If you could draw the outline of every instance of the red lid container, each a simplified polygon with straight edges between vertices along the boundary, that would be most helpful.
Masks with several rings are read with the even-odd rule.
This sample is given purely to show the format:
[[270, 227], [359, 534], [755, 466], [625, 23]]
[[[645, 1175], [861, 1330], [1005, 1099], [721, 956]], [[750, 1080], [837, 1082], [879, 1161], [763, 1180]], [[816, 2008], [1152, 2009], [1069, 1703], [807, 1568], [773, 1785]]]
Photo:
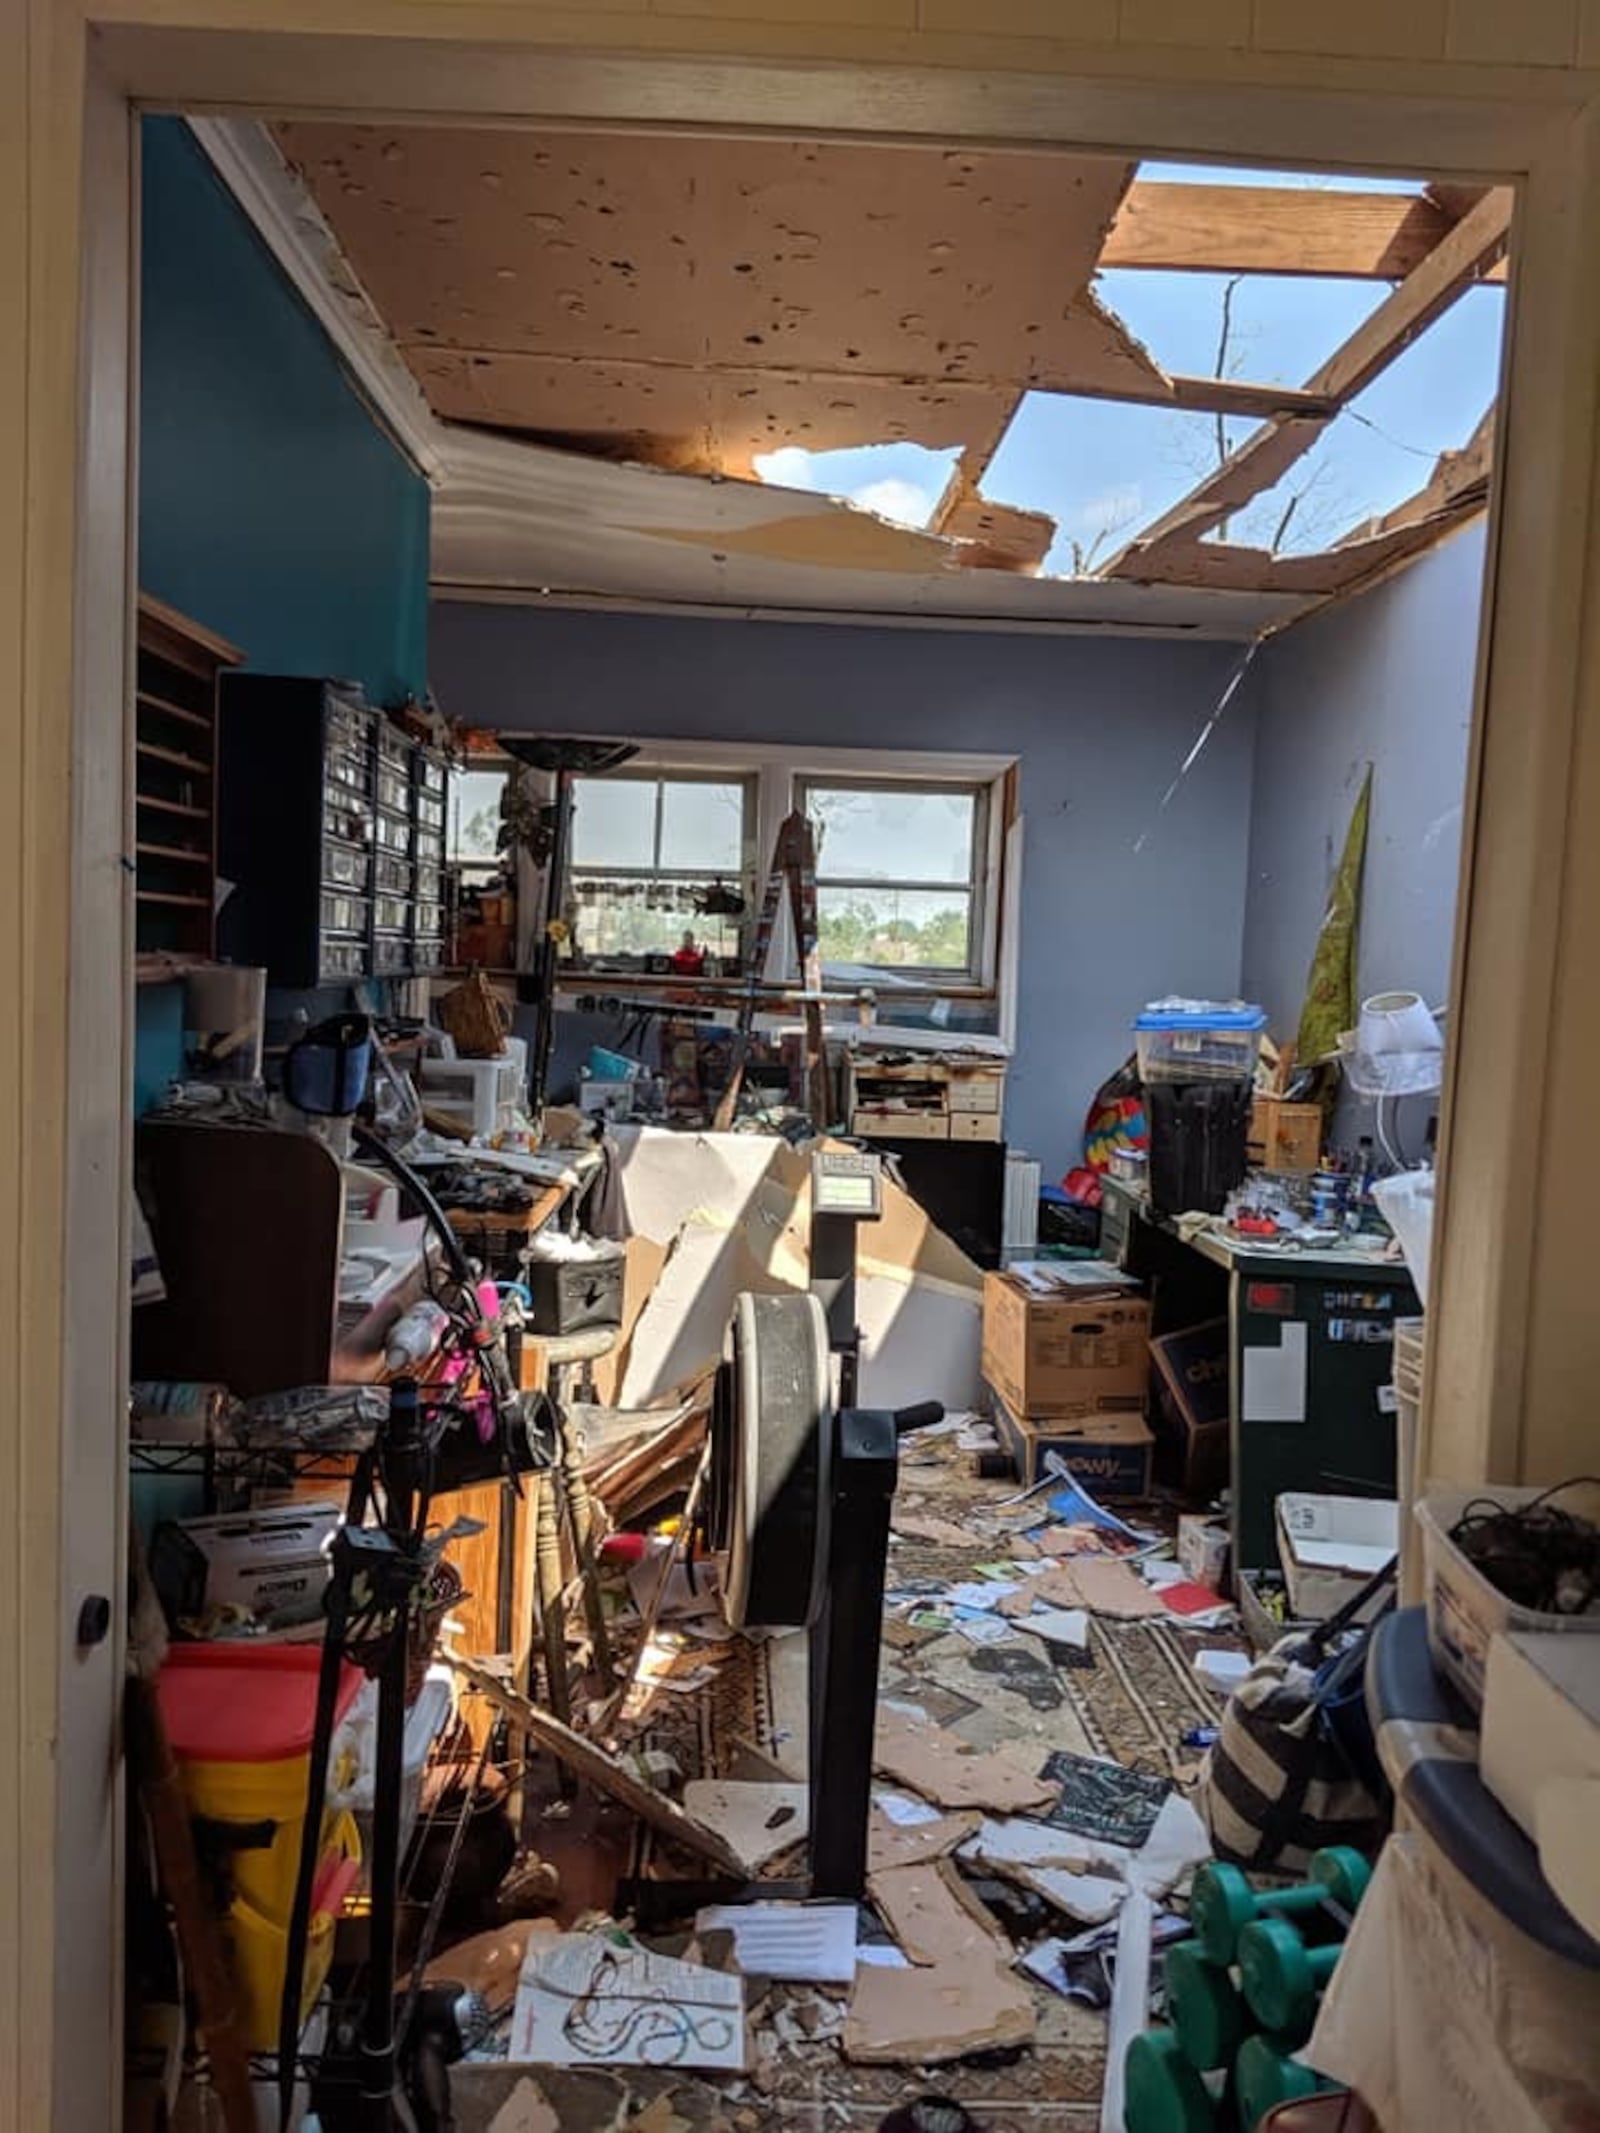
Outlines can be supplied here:
[[[266, 1762], [308, 1755], [312, 1742], [322, 1650], [320, 1644], [258, 1644], [240, 1640], [173, 1644], [156, 1680], [160, 1706], [173, 1753], [183, 1761]], [[361, 1685], [361, 1670], [345, 1662], [341, 1669], [335, 1721], [343, 1717]]]

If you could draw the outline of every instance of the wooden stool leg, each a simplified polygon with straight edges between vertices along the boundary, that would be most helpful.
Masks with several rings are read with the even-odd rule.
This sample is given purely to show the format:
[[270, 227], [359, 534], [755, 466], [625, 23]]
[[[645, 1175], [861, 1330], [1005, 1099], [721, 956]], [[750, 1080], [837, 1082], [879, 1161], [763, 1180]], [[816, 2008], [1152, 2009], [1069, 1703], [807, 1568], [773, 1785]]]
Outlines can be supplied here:
[[536, 1604], [545, 1659], [547, 1697], [551, 1711], [564, 1724], [570, 1724], [571, 1710], [563, 1620], [562, 1597], [563, 1586], [556, 1473], [548, 1471], [530, 1477], [535, 1499], [531, 1508]]

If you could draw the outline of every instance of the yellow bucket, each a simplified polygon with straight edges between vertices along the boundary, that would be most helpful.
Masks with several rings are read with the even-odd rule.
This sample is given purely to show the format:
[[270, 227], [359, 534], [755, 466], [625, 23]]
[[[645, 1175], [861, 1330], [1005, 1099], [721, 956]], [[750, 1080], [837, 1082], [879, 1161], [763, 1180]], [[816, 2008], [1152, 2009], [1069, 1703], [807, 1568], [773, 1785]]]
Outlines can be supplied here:
[[[276, 2049], [286, 1964], [289, 1905], [281, 1921], [265, 1916], [243, 1897], [235, 1903], [224, 1923], [238, 1998], [236, 2014], [247, 2050], [263, 2054]], [[357, 1877], [360, 1858], [359, 1835], [351, 1815], [334, 1816], [329, 1843], [320, 1861], [313, 1895], [302, 1987], [300, 2024], [303, 2028], [331, 1967], [337, 1916], [345, 1897]]]

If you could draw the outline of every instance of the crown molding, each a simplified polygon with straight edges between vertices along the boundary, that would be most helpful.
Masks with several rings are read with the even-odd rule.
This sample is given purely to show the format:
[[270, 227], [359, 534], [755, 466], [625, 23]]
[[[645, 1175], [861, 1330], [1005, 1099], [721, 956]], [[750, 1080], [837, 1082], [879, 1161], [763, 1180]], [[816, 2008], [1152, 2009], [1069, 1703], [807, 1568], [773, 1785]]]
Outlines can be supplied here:
[[443, 423], [435, 416], [317, 206], [284, 161], [266, 125], [260, 121], [191, 117], [186, 122], [201, 148], [339, 354], [374, 415], [434, 487], [445, 477], [448, 451]]

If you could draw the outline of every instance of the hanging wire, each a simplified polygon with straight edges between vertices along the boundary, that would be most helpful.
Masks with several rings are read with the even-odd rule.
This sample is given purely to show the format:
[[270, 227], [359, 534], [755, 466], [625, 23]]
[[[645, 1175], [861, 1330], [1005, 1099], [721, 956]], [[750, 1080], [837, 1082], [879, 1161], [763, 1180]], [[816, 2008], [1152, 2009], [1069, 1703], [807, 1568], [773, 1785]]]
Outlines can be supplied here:
[[[1232, 670], [1211, 712], [1163, 795], [1156, 810], [1156, 820], [1167, 810], [1184, 780], [1204, 750], [1242, 683], [1256, 655], [1262, 640], [1258, 638], [1248, 644]], [[1136, 855], [1145, 848], [1157, 825], [1153, 819], [1135, 840], [1133, 850]]]

